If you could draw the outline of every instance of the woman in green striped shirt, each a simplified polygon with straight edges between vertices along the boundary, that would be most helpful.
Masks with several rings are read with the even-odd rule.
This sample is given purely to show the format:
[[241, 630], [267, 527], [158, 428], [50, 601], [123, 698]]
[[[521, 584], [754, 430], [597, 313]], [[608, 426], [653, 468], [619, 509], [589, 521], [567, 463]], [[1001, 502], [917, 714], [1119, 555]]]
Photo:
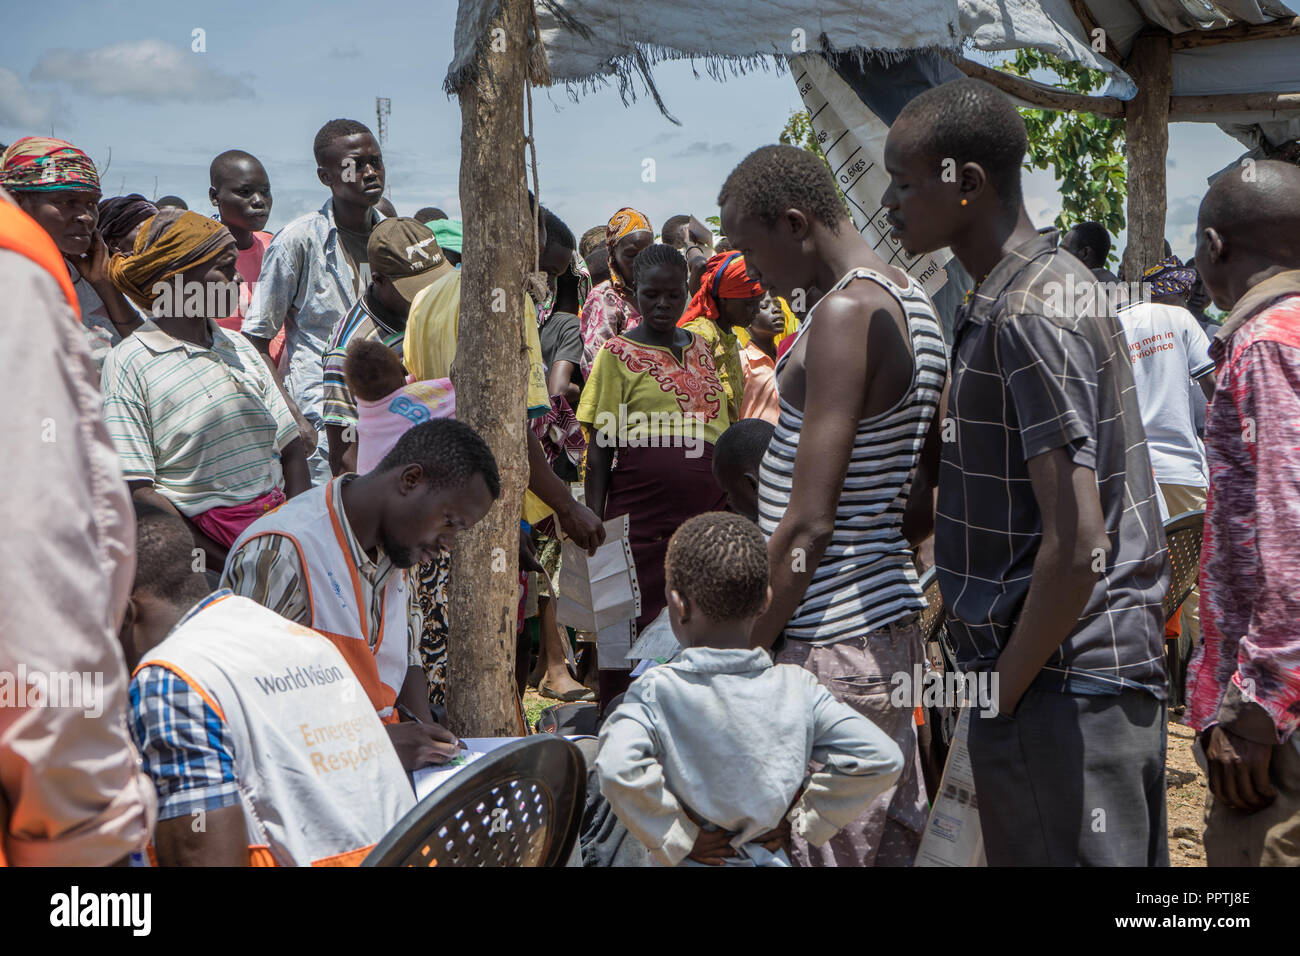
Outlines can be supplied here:
[[183, 210], [165, 210], [142, 225], [132, 256], [115, 256], [109, 269], [116, 286], [153, 316], [133, 335], [107, 356], [102, 374], [105, 420], [133, 494], [185, 518], [210, 567], [220, 568], [230, 544], [252, 520], [311, 485], [297, 426], [265, 363], [247, 339], [216, 324], [238, 305], [235, 239], [220, 222]]

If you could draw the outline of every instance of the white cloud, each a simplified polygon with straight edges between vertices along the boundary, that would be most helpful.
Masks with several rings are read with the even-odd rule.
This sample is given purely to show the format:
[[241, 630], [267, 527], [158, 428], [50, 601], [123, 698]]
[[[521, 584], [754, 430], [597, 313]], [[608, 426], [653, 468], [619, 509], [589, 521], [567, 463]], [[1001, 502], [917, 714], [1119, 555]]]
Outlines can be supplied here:
[[737, 151], [735, 146], [729, 142], [714, 143], [701, 141], [697, 141], [672, 155], [677, 158], [707, 155], [722, 156], [733, 154]]
[[1175, 253], [1185, 260], [1194, 255], [1197, 219], [1202, 196], [1194, 194], [1178, 197], [1170, 201], [1166, 217], [1166, 237], [1170, 242]]
[[1058, 185], [1049, 171], [1035, 170], [1022, 174], [1022, 189], [1025, 206], [1031, 221], [1038, 228], [1053, 226], [1055, 217], [1061, 210], [1061, 198]]
[[100, 97], [118, 96], [132, 100], [155, 103], [169, 101], [220, 100], [252, 96], [253, 88], [244, 78], [223, 72], [209, 65], [208, 54], [191, 52], [156, 39], [148, 39], [89, 50], [54, 49], [44, 52], [32, 70], [32, 79], [62, 83], [85, 95]]
[[52, 93], [29, 89], [17, 73], [7, 68], [0, 67], [0, 126], [20, 128], [33, 133], [48, 129], [57, 105], [57, 97]]

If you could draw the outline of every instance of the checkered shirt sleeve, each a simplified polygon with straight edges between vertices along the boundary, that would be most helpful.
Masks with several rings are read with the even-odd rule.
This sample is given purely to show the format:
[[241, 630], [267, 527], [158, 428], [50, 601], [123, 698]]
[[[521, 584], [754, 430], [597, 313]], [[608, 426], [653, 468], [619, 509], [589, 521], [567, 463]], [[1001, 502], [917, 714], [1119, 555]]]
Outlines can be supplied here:
[[159, 666], [145, 666], [130, 685], [131, 731], [143, 759], [143, 769], [151, 776], [158, 794], [158, 819], [163, 820], [239, 805], [241, 799], [234, 771], [234, 756], [227, 726], [197, 692], [175, 673]]

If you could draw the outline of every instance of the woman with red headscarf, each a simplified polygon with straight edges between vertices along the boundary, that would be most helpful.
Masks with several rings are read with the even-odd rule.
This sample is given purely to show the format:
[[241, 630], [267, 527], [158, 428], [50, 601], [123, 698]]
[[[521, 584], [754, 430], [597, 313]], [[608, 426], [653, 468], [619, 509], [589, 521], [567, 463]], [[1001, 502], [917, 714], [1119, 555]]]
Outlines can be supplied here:
[[583, 342], [582, 373], [584, 380], [589, 377], [595, 357], [606, 341], [639, 325], [641, 318], [635, 303], [635, 287], [632, 264], [638, 253], [653, 243], [654, 233], [646, 216], [631, 207], [624, 207], [616, 212], [607, 225], [605, 243], [608, 254], [609, 279], [592, 289], [585, 300], [580, 319], [580, 329]]
[[706, 262], [698, 289], [677, 325], [700, 336], [712, 351], [719, 378], [727, 397], [730, 420], [739, 420], [744, 390], [744, 383], [739, 344], [734, 329], [747, 327], [757, 312], [764, 295], [762, 286], [748, 278], [743, 255], [735, 252], [716, 253]]

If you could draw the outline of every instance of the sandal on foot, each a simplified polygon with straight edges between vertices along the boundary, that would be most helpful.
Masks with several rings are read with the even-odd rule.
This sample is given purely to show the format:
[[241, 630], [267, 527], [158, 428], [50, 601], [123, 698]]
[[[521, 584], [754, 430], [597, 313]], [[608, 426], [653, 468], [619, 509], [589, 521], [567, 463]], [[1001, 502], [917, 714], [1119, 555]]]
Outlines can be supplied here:
[[544, 677], [538, 683], [538, 693], [542, 697], [566, 703], [585, 701], [596, 701], [596, 694], [590, 689], [583, 687], [561, 694], [551, 690]]

